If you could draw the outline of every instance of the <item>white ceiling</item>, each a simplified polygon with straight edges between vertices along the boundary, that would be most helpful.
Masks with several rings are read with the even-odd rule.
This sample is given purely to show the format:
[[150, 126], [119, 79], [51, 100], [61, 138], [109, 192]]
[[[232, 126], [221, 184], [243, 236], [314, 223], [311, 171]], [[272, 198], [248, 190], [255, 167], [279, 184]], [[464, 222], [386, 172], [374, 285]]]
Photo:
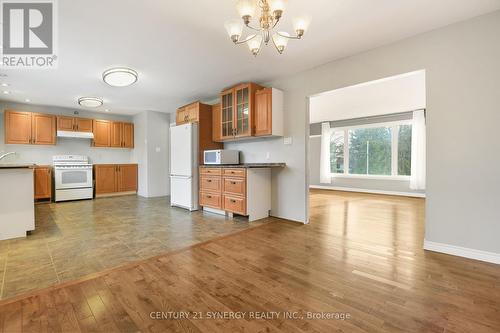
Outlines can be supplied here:
[[[234, 0], [229, 0], [71, 0], [58, 1], [59, 13], [59, 67], [55, 70], [1, 70], [9, 76], [1, 80], [10, 83], [11, 96], [3, 96], [5, 100], [22, 102], [28, 97], [32, 103], [77, 108], [77, 97], [91, 95], [103, 97], [106, 107], [119, 114], [133, 114], [145, 110], [172, 112], [179, 106], [193, 100], [214, 98], [222, 88], [244, 81], [265, 82], [286, 74], [301, 71], [343, 57], [456, 22], [500, 9], [500, 0], [310, 0], [306, 1], [290, 0], [280, 30], [291, 30], [292, 18], [303, 14], [312, 15], [312, 25], [302, 41], [291, 41], [284, 55], [279, 56], [272, 47], [265, 48], [257, 58], [251, 56], [246, 45], [232, 46], [223, 26], [226, 20], [237, 17]], [[105, 69], [119, 65], [130, 66], [140, 73], [139, 82], [127, 88], [112, 88], [102, 82], [101, 75]]]
[[310, 124], [327, 121], [333, 121], [351, 119], [410, 111], [426, 108], [426, 96], [425, 73], [424, 70], [391, 77], [338, 89], [315, 96], [310, 98]]

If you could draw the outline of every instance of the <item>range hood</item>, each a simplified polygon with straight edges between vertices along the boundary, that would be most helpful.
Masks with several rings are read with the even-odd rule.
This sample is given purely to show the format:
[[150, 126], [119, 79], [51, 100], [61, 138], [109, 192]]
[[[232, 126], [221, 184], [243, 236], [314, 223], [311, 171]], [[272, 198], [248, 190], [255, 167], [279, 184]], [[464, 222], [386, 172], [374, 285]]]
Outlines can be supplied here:
[[93, 139], [94, 137], [93, 133], [91, 132], [85, 132], [65, 131], [57, 131], [57, 137], [76, 138], [89, 139]]

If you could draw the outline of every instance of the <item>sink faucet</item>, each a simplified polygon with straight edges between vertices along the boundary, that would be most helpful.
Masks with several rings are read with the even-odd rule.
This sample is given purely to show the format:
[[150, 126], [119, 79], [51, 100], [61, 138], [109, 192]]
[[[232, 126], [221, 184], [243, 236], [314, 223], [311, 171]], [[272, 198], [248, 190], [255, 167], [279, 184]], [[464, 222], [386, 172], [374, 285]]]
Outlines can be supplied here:
[[6, 157], [10, 155], [13, 155], [17, 153], [15, 152], [6, 152], [8, 153], [0, 154], [0, 160], [1, 160]]

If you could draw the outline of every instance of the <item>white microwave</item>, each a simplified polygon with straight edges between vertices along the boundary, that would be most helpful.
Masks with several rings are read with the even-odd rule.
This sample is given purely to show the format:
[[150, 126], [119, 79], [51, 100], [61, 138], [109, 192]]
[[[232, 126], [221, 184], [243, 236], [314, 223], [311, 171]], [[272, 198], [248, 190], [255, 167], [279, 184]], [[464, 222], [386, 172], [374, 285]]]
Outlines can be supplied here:
[[214, 165], [235, 164], [239, 164], [239, 151], [233, 150], [226, 150], [221, 149], [217, 150], [208, 150], [204, 151], [204, 165]]

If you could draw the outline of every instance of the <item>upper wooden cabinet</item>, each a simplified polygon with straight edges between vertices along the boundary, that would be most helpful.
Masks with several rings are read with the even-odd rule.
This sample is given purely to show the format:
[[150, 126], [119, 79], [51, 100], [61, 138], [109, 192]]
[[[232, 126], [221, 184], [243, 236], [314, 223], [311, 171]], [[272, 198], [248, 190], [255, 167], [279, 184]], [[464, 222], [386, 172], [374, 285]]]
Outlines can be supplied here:
[[65, 131], [88, 132], [93, 132], [93, 119], [80, 118], [76, 117], [62, 116], [57, 116], [57, 131]]
[[105, 120], [93, 120], [93, 136], [94, 134], [93, 142], [93, 146], [98, 147], [111, 147], [111, 128], [112, 122]]
[[253, 135], [254, 131], [255, 96], [257, 90], [262, 89], [262, 87], [254, 83], [245, 83], [223, 91], [220, 96], [221, 98], [220, 125], [220, 130], [218, 126], [216, 130], [221, 132], [214, 135], [222, 141], [229, 140], [234, 140], [240, 138], [249, 137]]
[[178, 108], [176, 115], [176, 125], [180, 125], [193, 122], [200, 122], [200, 117], [206, 110], [211, 108], [211, 106], [199, 102], [195, 102], [188, 105]]
[[212, 106], [212, 140], [216, 142], [220, 141], [222, 140], [221, 135], [222, 135], [221, 126], [221, 104], [219, 103]]
[[275, 88], [262, 88], [261, 86], [251, 83], [239, 85], [221, 92], [221, 100], [220, 111], [213, 113], [213, 126], [214, 132], [213, 136], [215, 141], [230, 141], [253, 136], [283, 136], [283, 93]]
[[117, 122], [105, 120], [94, 120], [93, 127], [93, 131], [94, 135], [93, 144], [96, 147], [105, 147], [128, 148], [134, 148], [134, 124], [131, 123]]
[[255, 122], [254, 132], [253, 136], [283, 136], [283, 92], [274, 88], [264, 88], [256, 92], [255, 98], [256, 102], [254, 124]]
[[122, 134], [123, 142], [123, 147], [126, 148], [134, 148], [134, 124], [130, 123], [123, 123], [123, 130]]
[[56, 117], [52, 115], [37, 113], [12, 111], [10, 110], [6, 110], [4, 115], [5, 133], [5, 144], [25, 144], [48, 145], [56, 145]]

